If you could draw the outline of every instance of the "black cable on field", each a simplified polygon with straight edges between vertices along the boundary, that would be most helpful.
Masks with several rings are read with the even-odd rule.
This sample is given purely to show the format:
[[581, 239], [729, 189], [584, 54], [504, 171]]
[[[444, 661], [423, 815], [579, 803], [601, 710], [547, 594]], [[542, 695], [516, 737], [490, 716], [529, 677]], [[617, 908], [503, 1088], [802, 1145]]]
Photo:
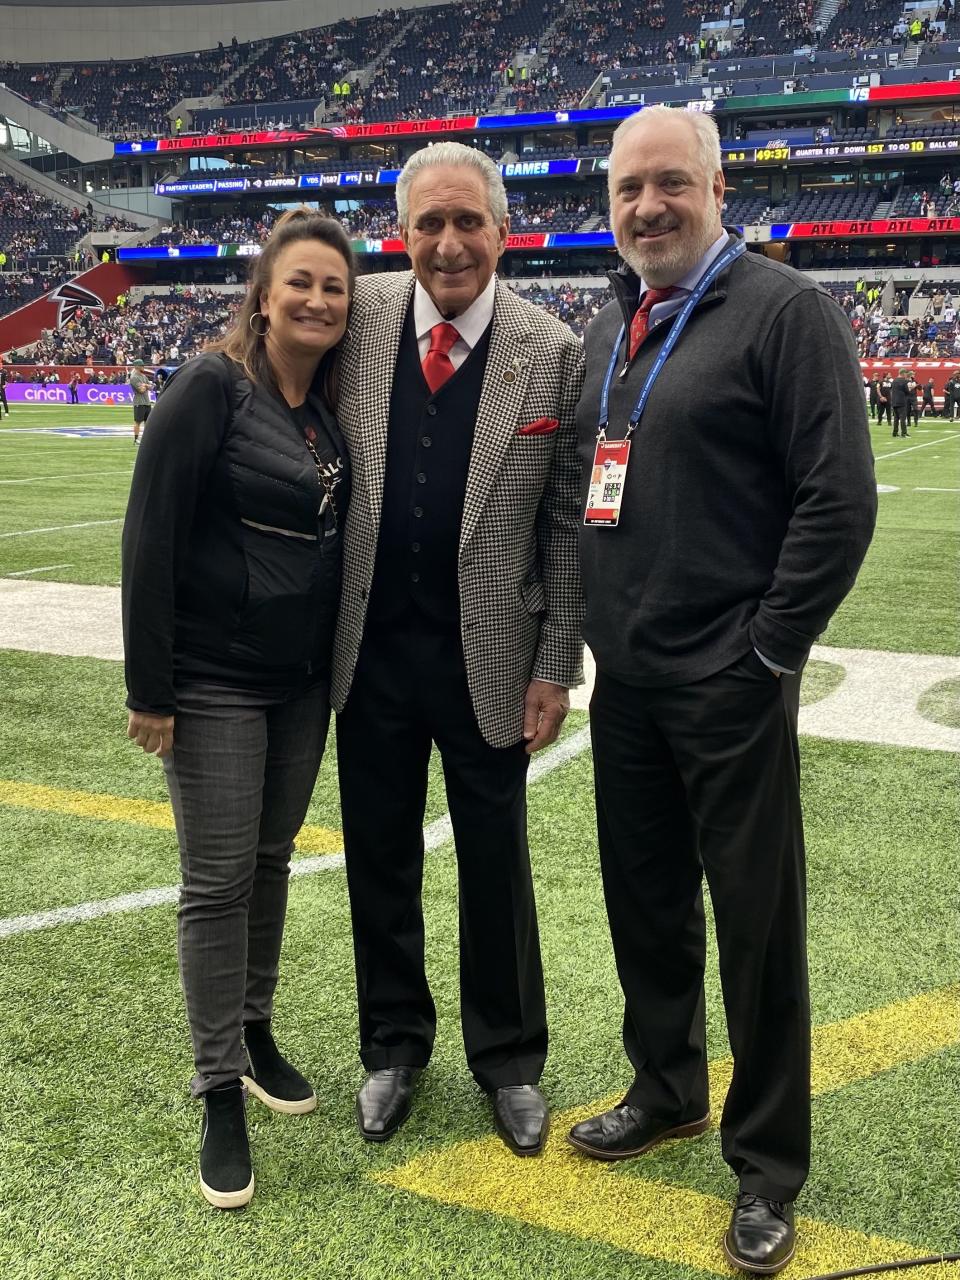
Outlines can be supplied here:
[[848, 1278], [925, 1266], [939, 1265], [944, 1263], [960, 1261], [960, 1253], [944, 1253], [913, 1259], [898, 1260], [809, 1277], [808, 1280], [848, 1280]]

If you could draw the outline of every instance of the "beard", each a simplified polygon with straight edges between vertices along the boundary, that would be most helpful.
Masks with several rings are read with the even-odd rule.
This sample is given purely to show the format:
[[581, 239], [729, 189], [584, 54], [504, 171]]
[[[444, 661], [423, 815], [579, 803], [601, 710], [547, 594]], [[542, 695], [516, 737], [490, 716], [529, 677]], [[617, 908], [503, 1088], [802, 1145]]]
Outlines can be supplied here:
[[638, 241], [633, 234], [636, 230], [651, 231], [674, 224], [668, 220], [631, 228], [631, 237], [627, 243], [618, 246], [621, 256], [631, 269], [650, 287], [660, 288], [674, 284], [689, 272], [703, 256], [721, 233], [712, 201], [705, 209], [702, 221], [678, 232], [671, 240]]

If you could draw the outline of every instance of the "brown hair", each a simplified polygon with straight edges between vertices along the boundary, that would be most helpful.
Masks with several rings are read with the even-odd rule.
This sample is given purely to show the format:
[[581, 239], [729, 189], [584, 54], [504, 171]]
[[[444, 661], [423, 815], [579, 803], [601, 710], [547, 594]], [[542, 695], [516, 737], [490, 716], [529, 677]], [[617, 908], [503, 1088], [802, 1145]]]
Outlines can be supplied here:
[[[276, 380], [267, 355], [264, 336], [253, 328], [262, 324], [252, 317], [262, 314], [260, 310], [261, 294], [270, 288], [276, 260], [286, 247], [301, 240], [316, 240], [329, 246], [342, 256], [347, 268], [349, 297], [352, 303], [356, 271], [355, 260], [349, 238], [339, 222], [303, 205], [285, 213], [276, 221], [258, 256], [251, 261], [247, 292], [234, 324], [222, 338], [207, 345], [206, 350], [221, 352], [237, 363], [252, 382], [276, 388]], [[324, 354], [318, 369], [314, 384], [333, 407], [339, 351], [336, 347]]]

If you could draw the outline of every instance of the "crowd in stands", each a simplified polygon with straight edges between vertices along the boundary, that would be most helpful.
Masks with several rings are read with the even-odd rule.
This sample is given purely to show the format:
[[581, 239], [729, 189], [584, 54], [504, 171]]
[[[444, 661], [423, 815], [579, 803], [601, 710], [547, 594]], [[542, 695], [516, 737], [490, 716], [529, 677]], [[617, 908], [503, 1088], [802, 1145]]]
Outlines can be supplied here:
[[[240, 304], [242, 292], [224, 293], [200, 287], [179, 289], [175, 294], [154, 297], [135, 302], [124, 299], [104, 312], [78, 312], [78, 316], [35, 347], [22, 361], [40, 369], [56, 364], [95, 368], [99, 365], [124, 365], [141, 358], [148, 365], [183, 362], [225, 331]], [[587, 325], [609, 298], [608, 289], [579, 288], [568, 282], [548, 287], [534, 285], [524, 290], [523, 295], [569, 325], [581, 338]], [[125, 374], [113, 375], [113, 380], [125, 381]], [[100, 380], [85, 374], [84, 381]], [[10, 359], [17, 363], [15, 352]]]
[[856, 285], [836, 284], [826, 286], [850, 320], [861, 359], [925, 359], [954, 358], [960, 355], [960, 327], [958, 323], [958, 306], [960, 302], [960, 282], [927, 282], [917, 287], [912, 298], [924, 304], [921, 312], [910, 318], [911, 299], [907, 289], [895, 290], [892, 301], [893, 315], [884, 310], [879, 283], [869, 283], [861, 279]]
[[556, 68], [556, 78], [572, 91], [582, 94], [602, 72], [620, 67], [645, 66], [679, 67], [699, 60], [701, 56], [697, 15], [694, 21], [674, 3], [670, 9], [670, 22], [663, 0], [657, 0], [651, 5], [638, 6], [627, 0], [615, 0], [602, 5], [596, 0], [577, 0], [563, 9], [549, 39], [543, 42], [542, 49], [552, 69]]
[[240, 213], [225, 215], [217, 218], [195, 219], [188, 223], [164, 225], [151, 239], [149, 243], [161, 246], [178, 246], [190, 244], [235, 243], [260, 243], [266, 238], [274, 220], [273, 212], [267, 208], [262, 214], [245, 216]]
[[18, 62], [0, 60], [0, 83], [32, 102], [38, 103], [49, 101], [54, 86], [60, 71], [60, 66], [51, 63], [22, 65]]
[[48, 293], [69, 277], [69, 273], [65, 270], [58, 271], [38, 270], [0, 272], [0, 315], [5, 315]]
[[235, 71], [244, 55], [236, 40], [228, 49], [221, 44], [215, 49], [174, 56], [127, 61], [75, 65], [59, 90], [57, 102], [97, 124], [100, 131], [116, 137], [142, 137], [145, 132], [163, 135], [173, 131], [168, 113], [185, 97], [208, 96]]
[[148, 298], [136, 303], [122, 297], [117, 304], [102, 312], [79, 310], [73, 318], [35, 346], [29, 361], [37, 365], [66, 364], [82, 366], [96, 364], [126, 364], [141, 358], [146, 364], [178, 363], [199, 351], [205, 344], [223, 333], [239, 305], [240, 295], [223, 293], [211, 289], [183, 287], [172, 294]]
[[944, 173], [937, 187], [926, 188], [908, 185], [901, 188], [890, 211], [890, 217], [902, 216], [916, 218], [960, 217], [960, 177], [952, 179], [950, 173]]
[[543, 199], [520, 193], [509, 192], [508, 198], [512, 232], [537, 231], [574, 231], [597, 211], [588, 197], [577, 195], [559, 195], [553, 199]]
[[[496, 101], [500, 109], [563, 111], [576, 108], [599, 75], [645, 67], [651, 88], [685, 82], [693, 64], [716, 62], [731, 53], [739, 60], [809, 48], [811, 74], [819, 71], [815, 49], [861, 53], [883, 47], [956, 36], [956, 0], [942, 0], [938, 18], [947, 22], [945, 32], [927, 18], [905, 18], [901, 0], [845, 0], [824, 31], [815, 24], [816, 0], [747, 0], [739, 15], [746, 25], [733, 47], [724, 29], [701, 35], [700, 24], [733, 16], [732, 0], [577, 0], [562, 4], [541, 0], [462, 0], [412, 10], [396, 8], [249, 44], [237, 43], [183, 55], [86, 64], [41, 66], [0, 63], [0, 80], [49, 109], [78, 111], [112, 136], [133, 137], [182, 131], [185, 122], [170, 118], [180, 99], [219, 93], [228, 108], [248, 104], [257, 120], [276, 127], [310, 122], [319, 104], [331, 121], [362, 122], [483, 113]], [[360, 69], [373, 71], [368, 84], [361, 88]]]
[[546, 288], [536, 283], [522, 290], [522, 296], [531, 302], [542, 307], [550, 314], [567, 324], [582, 339], [587, 326], [612, 296], [609, 289], [577, 288], [567, 282]]
[[[245, 216], [239, 212], [215, 218], [195, 219], [188, 224], [167, 224], [151, 238], [151, 244], [176, 246], [195, 244], [259, 243], [265, 239], [274, 220], [275, 212], [268, 207], [261, 214]], [[600, 211], [595, 199], [586, 194], [559, 194], [553, 199], [535, 198], [524, 193], [510, 192], [509, 197], [511, 227], [514, 232], [537, 230], [573, 231]], [[324, 210], [328, 216], [337, 218], [352, 237], [366, 239], [389, 239], [401, 236], [393, 199], [371, 199], [356, 203], [357, 207], [344, 211]]]
[[349, 18], [332, 25], [314, 28], [269, 40], [260, 47], [256, 55], [226, 87], [223, 94], [225, 104], [249, 102], [279, 102], [309, 99], [334, 99], [334, 87], [351, 78], [349, 73], [368, 64], [395, 38], [410, 17], [397, 7], [366, 18]]
[[347, 106], [347, 114], [370, 121], [380, 119], [443, 116], [486, 111], [503, 88], [509, 93], [517, 72], [509, 67], [511, 54], [522, 45], [535, 46], [538, 32], [550, 20], [536, 0], [466, 0], [462, 3], [415, 11], [401, 41], [381, 61], [361, 98]]
[[45, 265], [50, 257], [70, 257], [77, 269], [86, 263], [76, 247], [77, 241], [93, 230], [134, 231], [138, 227], [119, 217], [97, 218], [90, 203], [84, 208], [67, 206], [4, 173], [0, 173], [0, 269]]
[[[207, 342], [220, 337], [234, 317], [242, 299], [242, 290], [226, 292], [195, 286], [178, 286], [174, 292], [133, 302], [124, 297], [103, 312], [79, 310], [73, 318], [22, 356], [24, 362], [41, 369], [56, 364], [96, 369], [97, 365], [126, 365], [139, 358], [149, 365], [176, 364], [199, 352]], [[857, 284], [824, 285], [848, 316], [861, 358], [954, 358], [960, 355], [960, 281], [921, 284], [913, 295], [913, 308], [907, 288], [893, 294], [893, 315], [884, 312], [881, 283], [861, 281]], [[509, 281], [527, 298], [564, 322], [579, 336], [610, 298], [609, 289], [575, 284], [568, 276], [562, 283], [543, 285]], [[26, 274], [20, 283], [24, 288], [50, 289], [59, 281], [57, 277]], [[0, 276], [0, 308], [9, 309], [6, 291], [17, 286], [10, 276]], [[126, 374], [84, 375], [85, 380], [125, 381]], [[924, 303], [921, 314], [908, 317], [918, 300]]]
[[7, 265], [16, 267], [34, 263], [37, 259], [73, 253], [75, 242], [93, 228], [95, 219], [85, 210], [72, 208], [51, 199], [7, 174], [0, 172], [0, 250], [6, 255]]
[[372, 200], [363, 203], [356, 209], [343, 213], [330, 213], [339, 219], [351, 237], [367, 239], [395, 239], [401, 236], [394, 202], [390, 200], [376, 201]]

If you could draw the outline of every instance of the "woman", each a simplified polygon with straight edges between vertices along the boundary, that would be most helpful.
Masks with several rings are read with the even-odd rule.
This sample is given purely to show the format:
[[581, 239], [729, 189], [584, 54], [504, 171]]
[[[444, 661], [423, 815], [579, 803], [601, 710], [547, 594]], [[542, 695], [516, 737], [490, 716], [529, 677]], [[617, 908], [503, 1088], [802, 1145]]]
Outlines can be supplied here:
[[290, 855], [316, 780], [329, 722], [329, 668], [341, 573], [341, 535], [349, 494], [348, 458], [330, 406], [337, 358], [353, 292], [354, 265], [349, 241], [339, 223], [302, 208], [280, 218], [253, 266], [249, 289], [234, 326], [222, 340], [175, 372], [156, 407], [137, 461], [123, 534], [123, 610], [130, 739], [163, 760], [176, 821], [183, 879], [178, 922], [180, 968], [197, 1069], [191, 1089], [205, 1101], [200, 1161], [200, 1191], [217, 1208], [236, 1208], [250, 1201], [254, 1188], [241, 1085], [274, 1110], [295, 1115], [314, 1109], [317, 1100], [308, 1082], [280, 1055], [270, 1030], [285, 911]]

